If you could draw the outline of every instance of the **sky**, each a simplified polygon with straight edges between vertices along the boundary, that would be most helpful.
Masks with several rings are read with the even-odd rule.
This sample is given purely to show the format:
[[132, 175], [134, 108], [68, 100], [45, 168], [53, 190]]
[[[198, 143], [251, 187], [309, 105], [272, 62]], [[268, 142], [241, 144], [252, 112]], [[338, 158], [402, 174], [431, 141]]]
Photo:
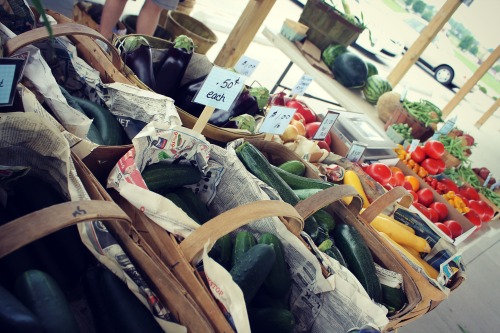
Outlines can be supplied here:
[[[475, 39], [484, 47], [495, 49], [500, 43], [500, 21], [499, 17], [500, 13], [500, 0], [473, 0], [472, 4], [469, 7], [462, 3], [452, 17], [455, 20], [463, 24], [467, 29], [471, 31]], [[427, 4], [436, 6], [437, 10], [446, 2], [443, 0], [424, 0]]]

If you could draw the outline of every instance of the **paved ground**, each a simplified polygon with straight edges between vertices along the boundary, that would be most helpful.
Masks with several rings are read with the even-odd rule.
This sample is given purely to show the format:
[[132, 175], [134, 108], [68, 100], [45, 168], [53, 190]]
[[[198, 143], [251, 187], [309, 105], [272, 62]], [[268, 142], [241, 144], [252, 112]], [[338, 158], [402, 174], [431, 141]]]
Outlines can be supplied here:
[[[495, 287], [500, 273], [500, 263], [497, 259], [500, 254], [500, 222], [496, 221], [475, 234], [464, 248], [464, 258], [467, 268], [467, 281], [434, 311], [399, 330], [400, 333], [488, 333], [500, 331], [500, 319], [497, 312], [500, 307], [500, 299]], [[469, 95], [455, 110], [452, 114], [458, 116], [458, 126], [475, 137], [478, 143], [471, 156], [475, 166], [486, 166], [500, 178], [500, 151], [497, 145], [500, 140], [499, 114], [494, 115], [480, 130], [472, 126], [493, 102], [478, 91]], [[245, 8], [247, 1], [241, 0], [197, 0], [192, 15], [207, 24], [219, 36], [219, 42], [208, 52], [208, 57], [214, 60], [236, 21]], [[289, 60], [281, 51], [273, 47], [262, 34], [258, 34], [245, 54], [262, 62], [251, 78], [268, 88], [272, 87], [287, 65]], [[414, 66], [395, 90], [401, 92], [405, 86], [409, 91], [408, 98], [415, 100], [422, 98], [428, 99], [440, 107], [444, 107], [455, 93], [442, 86], [423, 70]], [[285, 18], [297, 20], [301, 12], [300, 8], [288, 0], [278, 0], [264, 24], [278, 33]], [[71, 16], [72, 2], [65, 0], [44, 0], [45, 6]], [[389, 73], [399, 59], [384, 57], [372, 57], [382, 75]], [[292, 87], [303, 73], [294, 66], [284, 82]], [[313, 82], [307, 92], [320, 97], [331, 98], [328, 94]], [[328, 105], [311, 99], [308, 103], [318, 112], [325, 112]], [[126, 13], [137, 13], [142, 1], [127, 3]]]

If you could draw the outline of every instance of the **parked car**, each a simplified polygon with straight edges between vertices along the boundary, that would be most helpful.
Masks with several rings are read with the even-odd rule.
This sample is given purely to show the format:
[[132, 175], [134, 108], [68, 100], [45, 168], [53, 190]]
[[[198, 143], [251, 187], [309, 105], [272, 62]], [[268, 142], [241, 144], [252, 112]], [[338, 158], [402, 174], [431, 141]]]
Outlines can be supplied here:
[[[435, 79], [443, 85], [453, 87], [453, 86], [460, 87], [469, 79], [472, 73], [462, 62], [455, 57], [454, 48], [447, 36], [440, 31], [437, 35], [424, 51], [418, 61], [432, 71]], [[399, 26], [394, 27], [394, 32], [399, 35], [398, 39], [403, 46], [405, 50], [411, 47], [422, 31], [427, 26], [428, 22], [414, 15], [404, 15], [402, 22]]]

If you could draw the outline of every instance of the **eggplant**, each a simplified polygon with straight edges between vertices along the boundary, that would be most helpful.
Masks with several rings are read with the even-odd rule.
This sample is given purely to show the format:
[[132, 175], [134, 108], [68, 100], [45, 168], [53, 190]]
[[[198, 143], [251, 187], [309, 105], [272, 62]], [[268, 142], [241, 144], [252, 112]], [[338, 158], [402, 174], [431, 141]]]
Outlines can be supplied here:
[[243, 114], [248, 114], [254, 117], [259, 111], [257, 100], [253, 95], [251, 95], [249, 90], [245, 89], [241, 93], [236, 100], [227, 111], [216, 109], [210, 118], [208, 122], [213, 125], [221, 127], [225, 127], [226, 123], [228, 123], [230, 118], [236, 117]]
[[170, 48], [167, 52], [160, 70], [156, 75], [156, 89], [153, 90], [160, 94], [173, 98], [176, 96], [181, 81], [185, 73], [193, 54], [195, 46], [191, 38], [185, 35], [180, 35], [175, 38], [173, 47]]
[[141, 36], [132, 36], [124, 39], [123, 44], [123, 48], [124, 50], [121, 55], [124, 62], [134, 73], [138, 78], [152, 90], [156, 90], [156, 82], [153, 69], [153, 64], [151, 48], [147, 40]]

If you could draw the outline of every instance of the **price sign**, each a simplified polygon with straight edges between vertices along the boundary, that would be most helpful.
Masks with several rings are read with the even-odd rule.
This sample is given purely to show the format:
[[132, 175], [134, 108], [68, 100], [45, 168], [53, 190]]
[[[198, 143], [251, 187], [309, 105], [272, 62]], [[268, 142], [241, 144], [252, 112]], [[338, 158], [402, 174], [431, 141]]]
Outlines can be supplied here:
[[328, 111], [315, 134], [313, 135], [312, 139], [314, 140], [318, 140], [320, 141], [325, 139], [329, 132], [331, 128], [337, 119], [339, 115], [339, 113], [331, 111]]
[[421, 141], [417, 139], [413, 139], [408, 150], [409, 153], [413, 152], [416, 149], [420, 142]]
[[15, 88], [19, 80], [24, 63], [24, 59], [0, 58], [0, 106], [7, 106], [12, 105], [14, 98]]
[[260, 62], [259, 61], [243, 55], [234, 67], [236, 71], [240, 74], [248, 77], [251, 76], [254, 71]]
[[355, 141], [353, 141], [349, 150], [346, 156], [346, 159], [354, 163], [358, 162], [361, 158], [364, 153], [365, 149], [366, 151], [367, 146], [366, 144]]
[[240, 93], [244, 85], [245, 77], [240, 74], [218, 67], [214, 66], [205, 80], [205, 81], [195, 97], [194, 102], [227, 111]]
[[280, 135], [283, 134], [286, 128], [291, 121], [296, 109], [280, 106], [272, 106], [266, 117], [263, 122], [260, 128], [260, 132]]
[[293, 88], [291, 92], [291, 95], [303, 95], [312, 81], [313, 79], [312, 77], [306, 74], [304, 74], [298, 82]]

